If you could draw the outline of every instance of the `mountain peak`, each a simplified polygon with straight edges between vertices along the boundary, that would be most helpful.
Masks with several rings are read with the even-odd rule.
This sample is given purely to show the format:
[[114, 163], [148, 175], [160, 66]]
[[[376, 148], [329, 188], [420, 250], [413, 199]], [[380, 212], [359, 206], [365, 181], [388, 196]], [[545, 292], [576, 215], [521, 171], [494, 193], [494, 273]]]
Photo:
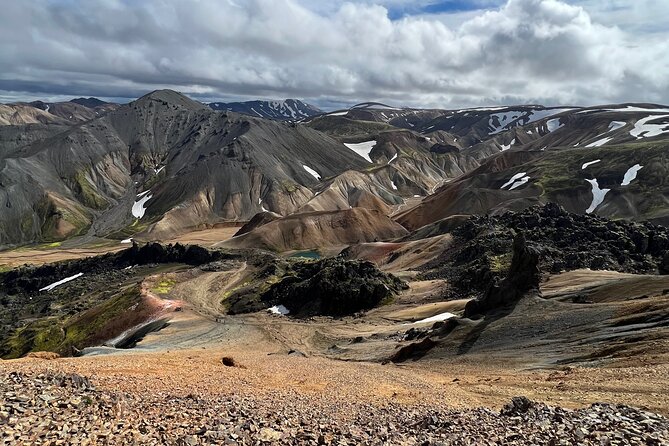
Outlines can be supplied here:
[[86, 97], [79, 97], [81, 98], [76, 98], [69, 101], [69, 102], [77, 104], [89, 108], [94, 108], [110, 104], [109, 102], [106, 102], [94, 97], [84, 98]]
[[149, 101], [159, 101], [174, 105], [191, 110], [199, 110], [207, 107], [205, 105], [190, 98], [179, 92], [167, 89], [153, 91], [141, 97], [133, 102], [138, 103], [145, 103]]

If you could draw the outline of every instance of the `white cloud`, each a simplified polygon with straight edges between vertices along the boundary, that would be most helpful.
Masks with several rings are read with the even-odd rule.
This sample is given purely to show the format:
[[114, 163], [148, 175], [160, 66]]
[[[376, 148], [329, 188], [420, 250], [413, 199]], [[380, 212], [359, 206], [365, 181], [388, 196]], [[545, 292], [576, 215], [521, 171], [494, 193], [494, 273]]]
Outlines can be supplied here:
[[[583, 7], [557, 0], [510, 0], [499, 9], [453, 14], [409, 16], [392, 22], [387, 8], [410, 3], [404, 0], [386, 0], [383, 7], [370, 0], [356, 3], [324, 2], [299, 3], [295, 0], [197, 1], [166, 0], [141, 2], [114, 0], [57, 2], [38, 0], [30, 2], [11, 2], [0, 18], [0, 89], [5, 97], [15, 97], [23, 92], [46, 96], [92, 94], [107, 96], [133, 95], [156, 88], [169, 87], [211, 98], [231, 96], [288, 97], [338, 101], [379, 100], [398, 104], [432, 106], [452, 106], [513, 102], [590, 104], [629, 101], [669, 102], [669, 57], [665, 48], [668, 33], [655, 30], [649, 35], [615, 25], [616, 9], [594, 8], [591, 0], [571, 0]], [[666, 3], [642, 0], [649, 9], [654, 3], [659, 15], [666, 12]], [[598, 23], [586, 10], [592, 7], [605, 23]]]

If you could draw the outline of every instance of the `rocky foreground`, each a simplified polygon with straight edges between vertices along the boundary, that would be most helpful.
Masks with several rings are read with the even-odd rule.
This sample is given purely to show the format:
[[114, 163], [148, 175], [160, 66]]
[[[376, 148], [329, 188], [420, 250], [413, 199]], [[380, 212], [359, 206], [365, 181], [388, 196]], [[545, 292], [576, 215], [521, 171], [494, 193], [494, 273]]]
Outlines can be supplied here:
[[288, 392], [261, 395], [195, 395], [177, 396], [149, 389], [143, 394], [99, 390], [85, 377], [76, 374], [11, 372], [0, 375], [0, 434], [3, 444], [30, 445], [148, 445], [161, 444], [194, 445], [228, 444], [233, 445], [267, 444], [404, 445], [474, 444], [549, 445], [660, 445], [669, 443], [669, 420], [659, 415], [622, 405], [598, 404], [579, 410], [569, 410], [532, 402], [524, 397], [515, 398], [499, 412], [488, 409], [452, 410], [437, 407], [409, 406], [394, 402], [379, 405], [323, 398]]

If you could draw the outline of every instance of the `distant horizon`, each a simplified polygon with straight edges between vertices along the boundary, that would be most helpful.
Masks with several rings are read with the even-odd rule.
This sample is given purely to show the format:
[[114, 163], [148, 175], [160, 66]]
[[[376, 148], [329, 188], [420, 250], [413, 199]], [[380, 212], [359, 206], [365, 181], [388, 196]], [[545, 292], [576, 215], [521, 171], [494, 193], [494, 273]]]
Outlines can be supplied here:
[[[203, 104], [207, 104], [219, 102], [224, 103], [240, 103], [256, 101], [283, 101], [291, 99], [298, 100], [310, 105], [318, 107], [322, 112], [330, 112], [340, 110], [349, 109], [357, 105], [369, 102], [375, 102], [394, 107], [401, 108], [405, 108], [428, 109], [430, 108], [439, 109], [434, 107], [419, 107], [376, 101], [365, 101], [353, 102], [349, 104], [342, 104], [339, 108], [330, 106], [332, 107], [327, 108], [305, 99], [292, 97], [280, 98], [256, 98], [252, 97], [227, 100], [223, 99], [202, 99], [181, 91], [173, 90]], [[451, 108], [441, 108], [444, 110], [460, 110], [493, 107], [515, 107], [540, 106], [549, 108], [554, 107], [562, 107], [566, 106], [578, 108], [583, 108], [612, 105], [637, 104], [656, 105], [662, 107], [668, 107], [667, 105], [659, 103], [636, 101], [627, 101], [629, 102], [611, 103], [595, 103], [586, 105], [578, 104], [551, 104], [525, 103], [490, 104], [466, 106]], [[117, 97], [82, 95], [64, 96], [53, 98], [43, 98], [36, 96], [28, 100], [6, 101], [0, 101], [0, 103], [5, 104], [28, 103], [40, 101], [46, 103], [70, 102], [76, 99], [96, 99], [121, 105], [129, 103], [157, 90], [153, 89], [133, 98], [123, 97]]]

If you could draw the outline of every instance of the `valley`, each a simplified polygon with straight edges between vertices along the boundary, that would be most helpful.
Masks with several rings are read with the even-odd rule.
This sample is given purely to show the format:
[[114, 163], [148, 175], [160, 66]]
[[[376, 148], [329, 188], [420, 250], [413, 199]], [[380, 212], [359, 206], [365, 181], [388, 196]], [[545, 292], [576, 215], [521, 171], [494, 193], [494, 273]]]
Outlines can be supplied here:
[[[172, 90], [157, 90], [123, 106], [85, 98], [76, 102], [7, 104], [0, 112], [0, 366], [11, 410], [2, 416], [16, 425], [3, 438], [26, 442], [46, 437], [95, 445], [112, 436], [128, 444], [250, 444], [254, 442], [300, 444], [467, 444], [462, 439], [493, 444], [521, 439], [545, 444], [562, 438], [580, 444], [606, 444], [607, 439], [658, 445], [669, 439], [666, 387], [669, 383], [669, 169], [666, 153], [669, 135], [666, 107], [650, 104], [622, 104], [597, 107], [546, 107], [534, 105], [453, 110], [398, 108], [371, 102], [327, 113], [302, 102], [200, 103]], [[36, 419], [50, 414], [56, 393], [75, 430], [56, 435]]]

